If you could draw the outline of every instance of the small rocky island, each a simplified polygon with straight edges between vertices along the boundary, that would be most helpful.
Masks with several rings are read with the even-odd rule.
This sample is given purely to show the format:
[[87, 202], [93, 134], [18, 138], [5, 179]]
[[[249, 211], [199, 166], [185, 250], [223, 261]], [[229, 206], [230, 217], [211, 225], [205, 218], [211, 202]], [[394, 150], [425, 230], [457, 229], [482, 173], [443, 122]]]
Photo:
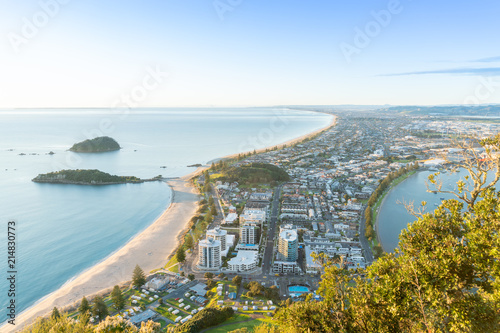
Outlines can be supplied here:
[[108, 152], [115, 151], [121, 149], [120, 145], [112, 138], [107, 136], [103, 136], [101, 137], [97, 137], [93, 139], [88, 139], [84, 141], [74, 144], [69, 150], [74, 152], [83, 153], [91, 153]]
[[151, 179], [142, 179], [132, 176], [118, 176], [109, 174], [95, 169], [89, 170], [78, 170], [63, 170], [56, 172], [52, 172], [44, 174], [40, 174], [32, 180], [33, 182], [44, 183], [65, 184], [88, 185], [105, 185], [131, 183], [142, 183], [148, 181], [155, 181], [163, 179], [160, 175]]

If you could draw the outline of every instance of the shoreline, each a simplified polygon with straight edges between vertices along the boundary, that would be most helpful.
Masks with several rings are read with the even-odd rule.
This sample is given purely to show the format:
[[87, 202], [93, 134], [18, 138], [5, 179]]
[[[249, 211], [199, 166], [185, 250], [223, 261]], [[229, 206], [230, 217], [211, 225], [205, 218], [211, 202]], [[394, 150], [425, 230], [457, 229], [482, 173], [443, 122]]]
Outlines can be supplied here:
[[[135, 236], [120, 248], [96, 264], [90, 267], [64, 283], [61, 287], [44, 297], [17, 315], [15, 327], [6, 323], [0, 328], [9, 332], [19, 331], [35, 321], [38, 317], [47, 315], [55, 307], [63, 309], [79, 304], [83, 296], [89, 299], [96, 295], [105, 293], [112, 289], [114, 285], [121, 285], [130, 280], [136, 264], [140, 266], [146, 274], [153, 270], [164, 266], [180, 244], [180, 237], [186, 230], [189, 220], [195, 215], [200, 197], [190, 180], [210, 167], [210, 162], [234, 158], [243, 153], [235, 153], [207, 162], [207, 164], [184, 176], [166, 181], [172, 192], [171, 203], [153, 223]], [[335, 126], [338, 116], [329, 114], [333, 118], [328, 125], [312, 132], [276, 145], [255, 150], [257, 154], [276, 148], [293, 145], [303, 140], [314, 136]]]
[[[377, 240], [381, 247], [384, 252], [387, 252], [382, 242], [381, 242], [379, 230], [380, 211], [386, 200], [388, 196], [395, 188], [403, 183], [412, 176], [414, 176], [420, 170], [416, 170], [414, 173], [410, 173], [406, 174], [404, 179], [403, 179], [397, 184], [394, 187], [392, 184], [388, 191], [383, 195], [382, 200], [377, 210], [377, 217], [375, 221], [375, 229], [377, 237]], [[394, 251], [394, 249], [390, 251]]]
[[[308, 112], [313, 112], [327, 115], [332, 116], [332, 119], [328, 125], [312, 132], [308, 133], [296, 138], [277, 144], [267, 147], [255, 149], [255, 153], [258, 154], [266, 152], [266, 150], [271, 150], [275, 148], [282, 148], [286, 146], [294, 145], [305, 139], [312, 137], [321, 133], [322, 132], [327, 130], [336, 125], [336, 123], [338, 116], [333, 114], [316, 111], [310, 111]], [[253, 149], [252, 151], [247, 151], [240, 153], [236, 153], [228, 155], [208, 161], [207, 165], [212, 162], [217, 162], [221, 160], [224, 160], [238, 157], [238, 155], [242, 154], [253, 153]], [[302, 111], [306, 111], [308, 110], [299, 110]], [[294, 110], [293, 108], [289, 110]]]

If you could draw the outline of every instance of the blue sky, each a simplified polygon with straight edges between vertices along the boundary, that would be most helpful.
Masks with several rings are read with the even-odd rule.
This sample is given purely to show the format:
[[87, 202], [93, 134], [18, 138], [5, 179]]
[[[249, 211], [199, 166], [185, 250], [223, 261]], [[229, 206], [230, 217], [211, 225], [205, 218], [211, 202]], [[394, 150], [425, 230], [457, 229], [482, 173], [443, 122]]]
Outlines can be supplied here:
[[458, 1], [402, 0], [381, 1], [325, 0], [200, 0], [123, 1], [69, 0], [0, 0], [0, 108], [24, 107], [203, 106], [217, 106], [363, 104], [423, 104], [500, 103], [500, 45], [497, 37], [500, 26], [498, 1], [486, 0], [479, 3]]

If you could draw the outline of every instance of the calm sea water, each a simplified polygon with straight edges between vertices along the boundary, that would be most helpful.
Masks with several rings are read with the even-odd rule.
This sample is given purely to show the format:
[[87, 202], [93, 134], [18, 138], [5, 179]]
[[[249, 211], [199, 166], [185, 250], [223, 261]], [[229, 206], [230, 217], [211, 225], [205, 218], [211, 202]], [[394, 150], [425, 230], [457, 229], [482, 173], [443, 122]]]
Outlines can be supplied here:
[[[379, 227], [378, 231], [381, 242], [385, 251], [391, 252], [397, 247], [399, 240], [399, 236], [402, 230], [407, 228], [407, 226], [416, 220], [414, 216], [408, 213], [402, 202], [408, 203], [413, 202], [417, 209], [422, 201], [426, 201], [426, 212], [434, 211], [443, 199], [457, 198], [451, 194], [446, 194], [427, 192], [426, 183], [430, 174], [435, 173], [430, 171], [421, 171], [411, 176], [390, 191], [387, 195], [383, 204], [380, 208], [379, 215]], [[446, 173], [439, 175], [443, 182], [443, 190], [447, 190], [456, 191], [456, 182], [464, 177], [468, 172], [462, 171], [454, 174]], [[431, 185], [430, 190], [434, 189]]]
[[[260, 108], [246, 109], [142, 109], [129, 112], [112, 112], [108, 110], [0, 110], [0, 219], [2, 227], [0, 242], [0, 271], [7, 272], [7, 221], [16, 221], [17, 246], [16, 251], [16, 300], [18, 313], [59, 287], [74, 276], [108, 256], [153, 222], [169, 206], [171, 193], [167, 185], [161, 182], [102, 186], [89, 186], [38, 184], [31, 181], [37, 174], [66, 169], [97, 169], [113, 174], [149, 178], [160, 174], [167, 177], [181, 176], [195, 170], [186, 166], [197, 163], [204, 164], [213, 159], [234, 153], [248, 151], [284, 142], [325, 126], [331, 121], [331, 116], [310, 112]], [[99, 154], [78, 154], [67, 151], [73, 143], [99, 135], [108, 135], [117, 140], [122, 147], [121, 151]], [[1, 278], [0, 283], [0, 307], [4, 309], [8, 303], [6, 278]], [[47, 155], [51, 150], [56, 154]]]

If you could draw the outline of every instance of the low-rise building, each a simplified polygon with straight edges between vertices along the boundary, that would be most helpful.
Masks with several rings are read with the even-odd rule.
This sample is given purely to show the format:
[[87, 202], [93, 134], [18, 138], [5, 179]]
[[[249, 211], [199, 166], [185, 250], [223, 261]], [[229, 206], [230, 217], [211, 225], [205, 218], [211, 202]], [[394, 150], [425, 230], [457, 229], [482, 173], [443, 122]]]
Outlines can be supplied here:
[[256, 268], [258, 263], [258, 252], [254, 251], [238, 251], [237, 256], [233, 258], [228, 261], [228, 270], [239, 272], [244, 271], [249, 271]]
[[273, 264], [273, 272], [276, 273], [301, 273], [301, 271], [302, 271], [297, 263], [297, 262], [276, 261]]

